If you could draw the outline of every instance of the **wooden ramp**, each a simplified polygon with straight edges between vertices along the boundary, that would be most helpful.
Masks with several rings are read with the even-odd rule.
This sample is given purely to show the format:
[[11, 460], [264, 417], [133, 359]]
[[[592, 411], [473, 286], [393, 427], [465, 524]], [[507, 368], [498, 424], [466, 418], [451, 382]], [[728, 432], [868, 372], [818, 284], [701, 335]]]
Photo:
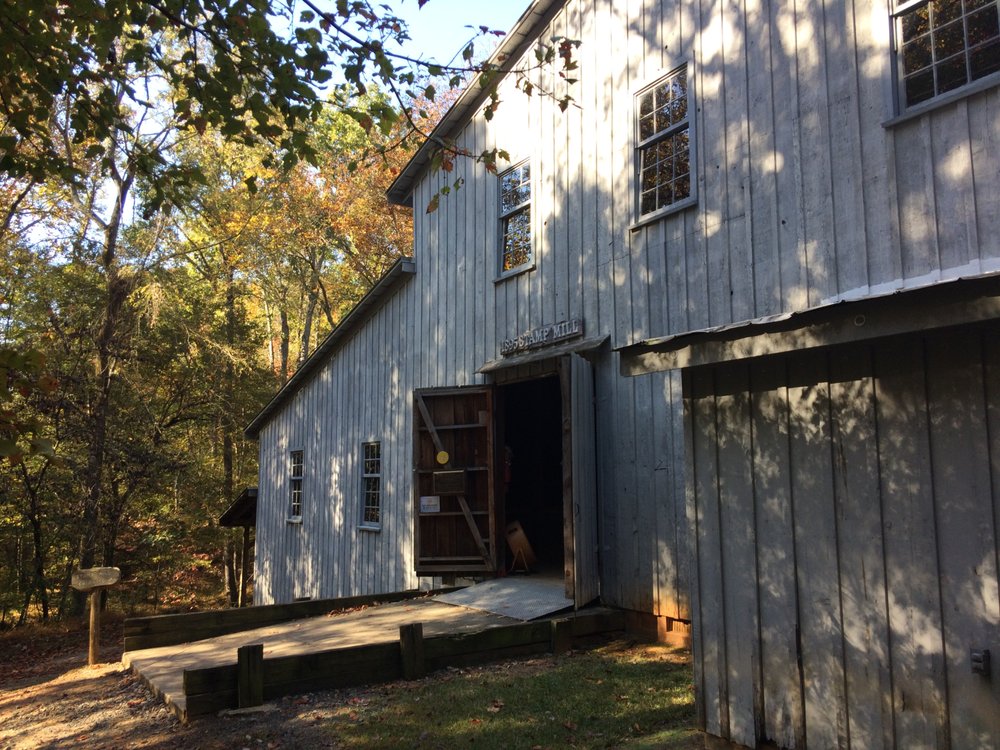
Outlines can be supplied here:
[[358, 612], [349, 612], [298, 620], [210, 638], [189, 643], [124, 652], [122, 663], [137, 674], [154, 693], [163, 699], [182, 720], [187, 720], [188, 716], [184, 686], [184, 671], [237, 664], [237, 648], [245, 645], [264, 644], [264, 659], [309, 654], [322, 651], [375, 644], [398, 643], [400, 626], [416, 622], [423, 623], [424, 634], [466, 633], [516, 623], [513, 619], [435, 602], [430, 598], [375, 606]]
[[436, 601], [504, 616], [522, 621], [529, 621], [554, 614], [573, 607], [574, 601], [566, 597], [564, 581], [560, 578], [546, 578], [535, 576], [509, 576], [502, 578], [492, 579], [458, 590], [435, 596]]
[[560, 619], [525, 622], [495, 614], [422, 598], [268, 626], [188, 643], [126, 652], [122, 659], [183, 721], [222, 710], [255, 705], [287, 695], [357, 686], [414, 677], [450, 666], [462, 666], [543, 653], [561, 653], [571, 648], [575, 640], [625, 629], [623, 612], [598, 608]]

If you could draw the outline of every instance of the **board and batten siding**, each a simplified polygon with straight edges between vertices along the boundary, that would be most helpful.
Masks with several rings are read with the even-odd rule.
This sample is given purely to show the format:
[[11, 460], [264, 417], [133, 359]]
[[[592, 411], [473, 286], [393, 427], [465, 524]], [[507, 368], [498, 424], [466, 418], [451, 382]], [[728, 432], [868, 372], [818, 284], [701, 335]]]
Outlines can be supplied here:
[[[584, 320], [588, 334], [609, 334], [612, 350], [653, 337], [672, 335], [1000, 269], [1000, 167], [1000, 91], [991, 89], [895, 124], [889, 8], [881, 2], [738, 3], [708, 0], [568, 0], [538, 37], [579, 39], [577, 82], [568, 87], [552, 74], [532, 73], [540, 90], [571, 94], [575, 102], [563, 113], [552, 97], [521, 95], [510, 77], [501, 88], [502, 104], [490, 122], [480, 112], [456, 135], [458, 146], [476, 154], [498, 146], [510, 152], [510, 164], [531, 160], [534, 269], [498, 282], [497, 179], [482, 166], [461, 159], [451, 174], [424, 174], [414, 192], [422, 324], [436, 332], [418, 368], [422, 385], [476, 383], [478, 365], [497, 357], [502, 339], [572, 316]], [[613, 352], [597, 374], [598, 438], [612, 442], [600, 455], [602, 584], [608, 602], [658, 612], [667, 598], [653, 592], [667, 586], [661, 573], [650, 573], [643, 562], [663, 553], [668, 576], [684, 578], [683, 534], [665, 530], [667, 517], [679, 519], [680, 387], [674, 374], [633, 381], [619, 379]], [[684, 63], [692, 76], [697, 204], [653, 222], [635, 224], [635, 92]], [[460, 179], [463, 187], [444, 198], [434, 214], [424, 210], [439, 189]], [[683, 586], [673, 588], [676, 601], [684, 601]]]
[[1000, 681], [972, 673], [969, 649], [1000, 649], [1000, 598], [997, 578], [1000, 491], [1000, 325], [992, 324], [692, 369], [685, 372], [690, 503], [696, 526], [695, 668], [703, 725], [710, 733], [751, 747], [766, 739], [784, 748], [995, 748], [1000, 746]]
[[[815, 0], [794, 4], [708, 0], [685, 2], [598, 3], [597, 15], [611, 15], [600, 36], [585, 38], [579, 54], [585, 58], [578, 91], [584, 109], [591, 100], [587, 58], [622, 61], [595, 71], [613, 100], [598, 99], [597, 117], [603, 108], [611, 112], [607, 124], [597, 124], [606, 163], [622, 164], [597, 188], [614, 206], [603, 213], [611, 223], [615, 285], [616, 346], [809, 308], [823, 304], [1000, 270], [1000, 90], [995, 86], [908, 119], [897, 118], [890, 46], [891, 20], [886, 2]], [[632, 180], [632, 92], [664, 71], [686, 62], [693, 68], [698, 205], [630, 232], [631, 184], [618, 185], [614, 179]], [[628, 28], [627, 46], [613, 31]]]
[[[512, 163], [532, 156], [538, 265], [535, 271], [497, 288], [497, 328], [486, 333], [485, 345], [575, 307], [591, 326], [612, 334], [612, 347], [877, 294], [1000, 269], [1000, 90], [995, 86], [908, 119], [897, 118], [888, 4], [879, 0], [810, 0], [795, 4], [704, 0], [569, 0], [539, 37], [579, 39], [577, 81], [569, 87], [551, 74], [531, 73], [539, 89], [570, 94], [575, 102], [563, 113], [553, 98], [536, 94], [526, 100], [507, 80], [492, 124], [479, 113], [459, 135], [472, 154], [498, 146], [510, 151]], [[635, 208], [635, 92], [685, 63], [692, 77], [697, 204], [656, 221], [637, 226]], [[459, 193], [443, 200], [440, 215], [422, 213], [434, 192], [457, 175], [426, 175], [414, 196], [416, 221], [450, 228], [433, 234], [495, 262], [495, 222], [470, 235], [482, 217], [495, 218], [495, 177], [476, 167]]]
[[[412, 280], [390, 296], [261, 430], [255, 575], [255, 603], [287, 602], [299, 597], [324, 598], [400, 591], [418, 587], [412, 561], [411, 480], [411, 358], [391, 355], [409, 350], [411, 333], [409, 296]], [[377, 530], [361, 529], [363, 507], [361, 454], [363, 442], [381, 441], [382, 453], [381, 527]], [[304, 456], [302, 523], [289, 523], [289, 451], [302, 449]]]

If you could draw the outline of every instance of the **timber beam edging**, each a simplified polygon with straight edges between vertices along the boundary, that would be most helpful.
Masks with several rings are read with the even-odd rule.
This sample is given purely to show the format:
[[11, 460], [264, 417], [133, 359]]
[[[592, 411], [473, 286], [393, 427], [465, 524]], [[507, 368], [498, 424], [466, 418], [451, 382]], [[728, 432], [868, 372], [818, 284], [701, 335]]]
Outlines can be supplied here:
[[[413, 629], [401, 630], [399, 641], [365, 645], [263, 660], [259, 688], [265, 701], [304, 692], [355, 687], [404, 678], [406, 674], [419, 675], [453, 666], [467, 666], [538, 654], [564, 652], [568, 645], [595, 635], [625, 631], [625, 612], [618, 610], [603, 610], [566, 617], [489, 628], [471, 633], [447, 634], [424, 638]], [[234, 664], [184, 671], [183, 679], [185, 698], [181, 719], [185, 721], [238, 707], [238, 667]], [[423, 664], [405, 662], [416, 652]]]

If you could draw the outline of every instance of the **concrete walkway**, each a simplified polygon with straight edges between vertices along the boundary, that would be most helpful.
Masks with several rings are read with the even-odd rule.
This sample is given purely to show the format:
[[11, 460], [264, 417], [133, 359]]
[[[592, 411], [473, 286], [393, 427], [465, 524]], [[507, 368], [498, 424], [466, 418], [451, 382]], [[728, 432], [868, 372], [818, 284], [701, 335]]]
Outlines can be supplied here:
[[183, 670], [233, 664], [237, 662], [237, 649], [243, 645], [264, 644], [264, 658], [310, 653], [360, 645], [398, 641], [400, 625], [421, 622], [425, 636], [477, 631], [492, 627], [515, 624], [518, 620], [494, 614], [440, 603], [427, 598], [370, 607], [364, 610], [298, 620], [184, 644], [126, 652], [122, 658], [124, 666], [137, 673], [156, 695], [160, 696], [180, 716], [184, 716]]

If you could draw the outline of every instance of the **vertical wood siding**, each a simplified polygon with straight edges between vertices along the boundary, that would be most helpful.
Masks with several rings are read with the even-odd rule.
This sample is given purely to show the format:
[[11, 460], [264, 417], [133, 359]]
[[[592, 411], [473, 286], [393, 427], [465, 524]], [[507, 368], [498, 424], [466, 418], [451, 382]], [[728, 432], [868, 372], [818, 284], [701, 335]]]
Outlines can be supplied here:
[[[540, 38], [560, 35], [580, 40], [578, 82], [570, 87], [551, 74], [539, 74], [539, 89], [571, 94], [576, 102], [563, 114], [549, 96], [525, 97], [507, 80], [492, 123], [479, 114], [457, 135], [458, 145], [474, 153], [497, 147], [510, 151], [512, 162], [531, 159], [535, 269], [498, 281], [497, 178], [472, 160], [461, 159], [451, 174], [427, 173], [414, 191], [416, 276], [261, 433], [261, 508], [272, 514], [259, 525], [258, 600], [265, 601], [413, 585], [410, 510], [410, 394], [414, 388], [483, 383], [476, 369], [498, 356], [501, 340], [570, 317], [584, 320], [588, 335], [610, 334], [612, 350], [595, 361], [602, 596], [612, 605], [688, 618], [688, 525], [702, 520], [730, 528], [740, 519], [685, 516], [681, 387], [676, 373], [621, 379], [615, 349], [649, 338], [806, 308], [820, 303], [1000, 269], [1000, 92], [995, 88], [888, 128], [882, 125], [894, 115], [888, 8], [875, 0], [808, 0], [795, 4], [745, 0], [569, 0]], [[681, 64], [688, 64], [696, 104], [693, 119], [697, 205], [641, 226], [634, 225], [634, 92]], [[383, 438], [386, 514], [381, 533], [357, 532], [360, 442]], [[804, 663], [804, 682], [764, 677], [763, 697], [778, 701], [789, 738], [818, 710], [810, 686], [828, 675], [826, 663]], [[300, 528], [284, 523], [287, 450], [299, 442], [306, 450], [310, 481], [328, 502], [324, 511], [314, 505]], [[757, 520], [787, 539], [831, 518], [787, 516], [785, 506], [764, 506]], [[843, 553], [836, 540], [822, 537], [815, 546], [787, 551], [805, 566], [823, 566]], [[746, 668], [780, 659], [794, 644], [770, 631]], [[779, 569], [788, 559], [764, 556], [751, 561], [774, 572], [778, 595], [789, 583]], [[823, 715], [829, 739], [855, 731], [847, 718]], [[424, 210], [440, 186], [464, 181], [431, 215]], [[817, 398], [808, 388], [788, 385], [787, 400]], [[810, 637], [829, 637], [820, 621], [802, 623]], [[733, 598], [728, 608], [743, 618], [747, 603]], [[839, 491], [832, 485], [814, 488], [818, 499]], [[795, 456], [815, 466], [833, 458]], [[804, 432], [813, 426], [791, 422], [783, 429]], [[803, 492], [797, 477], [781, 492]], [[721, 576], [742, 558], [722, 560]], [[820, 590], [803, 593], [824, 601]]]
[[1000, 647], [1000, 601], [998, 597], [997, 446], [1000, 330], [994, 325], [705, 368], [687, 372], [690, 492], [696, 524], [698, 642], [696, 675], [707, 731], [753, 747], [765, 738], [782, 747], [993, 748], [1000, 746], [1000, 682], [972, 674], [969, 649]]
[[[454, 321], [476, 344], [468, 358], [450, 333], [423, 352], [434, 360], [421, 385], [479, 382], [474, 369], [496, 355], [499, 340], [565, 317], [582, 317], [589, 332], [608, 333], [614, 349], [645, 339], [797, 310], [823, 303], [1000, 269], [1000, 212], [994, 199], [1000, 182], [1000, 94], [991, 90], [894, 126], [882, 126], [895, 115], [888, 11], [882, 3], [809, 0], [795, 5], [721, 0], [570, 0], [540, 37], [565, 36], [580, 40], [578, 82], [569, 87], [549, 74], [538, 74], [539, 88], [572, 95], [576, 103], [564, 114], [544, 95], [527, 99], [506, 82], [502, 106], [491, 123], [479, 115], [461, 132], [460, 143], [474, 153], [497, 146], [511, 150], [512, 163], [532, 159], [535, 270], [497, 282], [496, 178], [477, 165], [462, 161], [453, 175], [429, 175], [419, 184], [414, 200], [426, 324], [434, 326], [443, 306], [449, 332]], [[601, 362], [597, 383], [601, 502], [602, 591], [609, 603], [676, 616], [687, 614], [681, 472], [677, 460], [683, 455], [679, 382], [666, 375], [631, 381], [618, 378], [614, 353]], [[698, 201], [696, 206], [635, 228], [634, 92], [680, 64], [689, 64], [696, 107], [693, 120]], [[460, 176], [465, 184], [432, 215], [423, 210], [438, 187]]]
[[[414, 588], [419, 584], [413, 572], [410, 476], [413, 433], [409, 430], [411, 359], [390, 354], [407, 350], [413, 330], [408, 320], [413, 311], [411, 286], [405, 286], [388, 299], [326, 365], [261, 432], [257, 530], [256, 603], [284, 602], [300, 596], [319, 598], [387, 592]], [[381, 529], [376, 531], [361, 528], [363, 506], [361, 448], [364, 442], [381, 441], [382, 453]], [[302, 524], [288, 523], [288, 451], [301, 448], [304, 452]]]

